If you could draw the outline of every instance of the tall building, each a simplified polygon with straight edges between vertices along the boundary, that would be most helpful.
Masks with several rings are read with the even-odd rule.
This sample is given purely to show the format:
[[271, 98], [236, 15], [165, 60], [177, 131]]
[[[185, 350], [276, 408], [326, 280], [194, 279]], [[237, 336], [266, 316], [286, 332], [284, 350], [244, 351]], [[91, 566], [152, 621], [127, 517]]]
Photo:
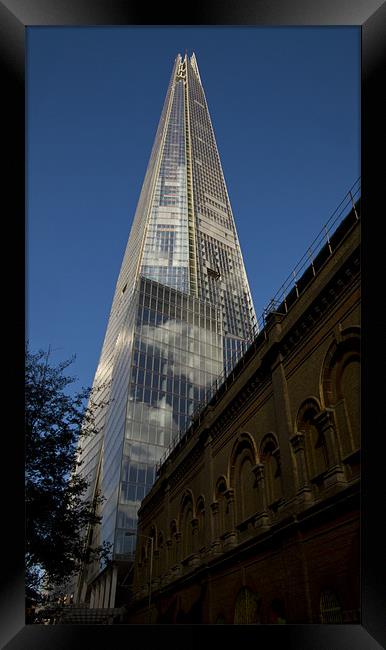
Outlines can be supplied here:
[[[155, 480], [155, 466], [169, 445], [182, 436], [195, 412], [220, 374], [227, 371], [256, 326], [254, 310], [218, 151], [195, 55], [190, 56], [177, 56], [118, 279], [94, 385], [99, 390], [97, 412], [98, 436], [83, 441], [81, 452], [83, 463], [80, 471], [89, 479], [88, 499], [98, 491], [104, 496], [101, 527], [89, 532], [88, 543], [111, 542], [114, 561], [109, 569], [96, 565], [84, 569], [78, 584], [78, 600], [88, 600], [91, 592], [94, 606], [111, 607], [116, 603], [117, 584], [125, 578], [118, 572], [132, 556], [135, 548], [137, 515], [139, 505]], [[108, 401], [108, 407], [101, 408], [101, 403]]]

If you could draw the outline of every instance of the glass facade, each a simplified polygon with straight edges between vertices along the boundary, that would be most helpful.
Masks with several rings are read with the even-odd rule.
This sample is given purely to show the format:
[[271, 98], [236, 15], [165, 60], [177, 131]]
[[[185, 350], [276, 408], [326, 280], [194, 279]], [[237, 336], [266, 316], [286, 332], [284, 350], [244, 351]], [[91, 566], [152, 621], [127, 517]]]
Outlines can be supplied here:
[[128, 529], [134, 533], [136, 525], [136, 514], [140, 503], [154, 482], [155, 476], [155, 464], [160, 458], [166, 446], [186, 428], [188, 420], [211, 384], [221, 371], [223, 350], [220, 312], [215, 306], [156, 282], [142, 277], [139, 282], [136, 325], [133, 344], [128, 392], [118, 509], [115, 548], [116, 555], [130, 553], [136, 538], [124, 534]]
[[102, 522], [96, 542], [111, 541], [115, 558], [129, 557], [135, 546], [135, 535], [138, 507], [155, 480], [155, 466], [172, 440], [185, 432], [193, 413], [218, 375], [231, 365], [232, 355], [248, 336], [255, 324], [255, 315], [214, 134], [195, 56], [177, 56], [175, 61], [160, 121], [117, 283], [94, 385], [102, 388], [98, 400], [109, 402], [107, 408], [97, 406], [97, 420], [101, 430], [98, 436], [82, 441], [82, 472], [90, 482], [88, 498], [99, 489], [105, 498], [102, 508]]
[[196, 248], [199, 295], [204, 299], [220, 306], [222, 314], [224, 338], [224, 366], [229, 370], [235, 352], [250, 334], [255, 322], [254, 310], [235, 225], [204, 91], [198, 71], [195, 55], [186, 59], [192, 168], [192, 188], [196, 227]]
[[189, 291], [189, 267], [186, 172], [184, 90], [183, 81], [179, 80], [176, 84], [166, 134], [147, 230], [141, 267], [141, 274], [169, 286], [187, 292]]

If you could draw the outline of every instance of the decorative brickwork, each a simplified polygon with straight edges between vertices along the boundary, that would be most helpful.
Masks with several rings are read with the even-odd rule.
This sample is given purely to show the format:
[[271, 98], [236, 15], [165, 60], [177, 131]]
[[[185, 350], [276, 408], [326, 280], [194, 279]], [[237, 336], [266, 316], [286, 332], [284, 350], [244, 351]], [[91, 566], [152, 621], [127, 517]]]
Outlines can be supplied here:
[[[299, 279], [297, 301], [287, 315], [276, 313], [267, 318], [266, 332], [260, 334], [243, 359], [190, 429], [189, 434], [172, 453], [160, 470], [158, 480], [142, 505], [139, 515], [140, 532], [148, 535], [152, 525], [167, 531], [174, 520], [174, 531], [170, 543], [175, 555], [169, 555], [152, 598], [153, 620], [162, 623], [330, 623], [359, 622], [359, 320], [359, 224], [351, 221], [343, 226], [334, 240], [334, 252], [303, 289]], [[145, 619], [147, 603], [140, 595], [130, 606], [130, 621], [139, 623]], [[134, 580], [139, 595], [145, 578], [137, 565]]]

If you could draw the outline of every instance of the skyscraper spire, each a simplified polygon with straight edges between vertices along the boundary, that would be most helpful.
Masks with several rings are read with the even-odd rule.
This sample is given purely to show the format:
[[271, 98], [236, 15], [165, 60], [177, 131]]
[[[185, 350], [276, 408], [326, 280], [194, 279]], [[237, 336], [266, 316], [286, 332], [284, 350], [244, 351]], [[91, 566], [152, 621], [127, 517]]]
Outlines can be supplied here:
[[[100, 408], [96, 417], [101, 431], [96, 438], [84, 440], [82, 452], [83, 464], [81, 471], [90, 481], [89, 498], [98, 490], [106, 497], [101, 511], [102, 525], [93, 534], [93, 543], [111, 542], [113, 562], [109, 570], [109, 594], [102, 601], [110, 604], [116, 601], [117, 568], [123, 559], [129, 559], [134, 551], [137, 511], [142, 500], [155, 479], [155, 465], [170, 442], [183, 434], [193, 413], [213, 382], [222, 371], [231, 367], [233, 355], [248, 337], [254, 325], [254, 311], [230, 203], [195, 54], [189, 58], [186, 51], [184, 58], [177, 55], [117, 283], [94, 385], [103, 387], [100, 396], [101, 401], [110, 401], [107, 409]], [[79, 581], [81, 600], [89, 598], [96, 584], [102, 585], [99, 565], [84, 570]]]
[[192, 67], [196, 74], [201, 84], [201, 79], [199, 73], [196, 57], [194, 51], [193, 53], [190, 60]]

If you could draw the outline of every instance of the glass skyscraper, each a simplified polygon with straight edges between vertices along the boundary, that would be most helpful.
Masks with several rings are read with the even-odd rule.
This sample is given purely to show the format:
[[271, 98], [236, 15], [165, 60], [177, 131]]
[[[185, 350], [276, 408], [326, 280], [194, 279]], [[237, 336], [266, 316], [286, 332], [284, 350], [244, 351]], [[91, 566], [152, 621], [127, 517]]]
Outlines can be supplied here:
[[155, 466], [174, 437], [183, 435], [193, 413], [219, 374], [231, 367], [232, 357], [250, 335], [255, 323], [255, 315], [234, 221], [209, 113], [195, 55], [176, 57], [164, 105], [116, 287], [94, 385], [99, 388], [98, 403], [109, 401], [106, 408], [97, 407], [98, 436], [82, 441], [81, 457], [83, 462], [80, 470], [89, 480], [88, 499], [98, 491], [105, 497], [101, 510], [102, 524], [89, 533], [88, 543], [111, 542], [113, 564], [107, 569], [97, 564], [84, 569], [78, 584], [78, 600], [89, 600], [92, 607], [114, 606], [117, 585], [122, 578], [121, 567], [130, 560], [135, 549], [137, 512], [141, 501], [155, 480]]

